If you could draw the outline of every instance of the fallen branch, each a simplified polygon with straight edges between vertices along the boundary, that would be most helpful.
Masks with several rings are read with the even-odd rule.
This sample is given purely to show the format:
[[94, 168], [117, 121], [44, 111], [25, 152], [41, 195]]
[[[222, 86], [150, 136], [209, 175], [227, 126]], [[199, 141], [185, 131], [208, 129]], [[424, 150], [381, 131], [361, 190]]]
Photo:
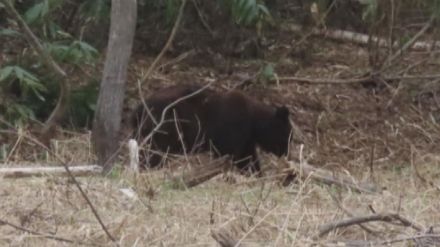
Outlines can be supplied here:
[[[420, 31], [404, 44], [395, 54], [388, 58], [386, 62], [385, 61], [385, 66], [391, 66], [392, 62], [395, 60], [407, 50], [415, 45], [416, 45], [417, 41], [433, 24], [437, 16], [436, 14], [432, 14], [429, 20], [423, 27]], [[438, 45], [438, 41], [434, 43]]]
[[[328, 194], [329, 194], [338, 207], [340, 209], [346, 214], [350, 217], [355, 217], [353, 213], [352, 213], [347, 209], [346, 209], [335, 195], [328, 189]], [[360, 227], [367, 232], [375, 236], [377, 236], [377, 232], [374, 231], [368, 227], [363, 224], [358, 224], [359, 226]]]
[[[63, 166], [55, 166], [53, 167], [16, 167], [0, 168], [0, 174], [0, 178], [14, 178], [35, 177], [39, 177], [47, 175], [58, 176], [68, 176], [68, 174]], [[102, 167], [97, 165], [84, 165], [82, 166], [69, 166], [70, 173], [75, 176], [81, 176], [98, 175], [102, 171]], [[0, 164], [0, 167], [6, 166], [6, 164]], [[7, 165], [10, 166], [10, 164]]]
[[348, 187], [356, 191], [361, 192], [372, 193], [376, 193], [381, 190], [376, 186], [372, 184], [356, 182], [353, 178], [340, 174], [336, 175], [329, 171], [320, 168], [316, 168], [306, 163], [305, 162], [301, 164], [290, 161], [288, 161], [291, 168], [284, 171], [286, 173], [290, 172], [294, 170], [303, 178], [307, 178], [309, 177], [313, 179], [317, 180], [326, 184], [334, 184], [343, 187]]
[[[305, 83], [316, 84], [351, 84], [367, 82], [376, 79], [372, 76], [368, 76], [359, 78], [344, 79], [324, 78], [317, 78], [297, 77], [293, 76], [291, 77], [279, 77], [278, 80], [281, 81], [293, 81]], [[383, 77], [382, 79], [385, 81], [407, 80], [424, 79], [435, 79], [440, 78], [440, 74], [433, 74], [429, 75], [413, 75], [397, 76], [393, 76]]]
[[336, 229], [352, 225], [356, 225], [368, 222], [375, 221], [380, 221], [387, 222], [398, 221], [404, 226], [411, 227], [418, 231], [421, 231], [422, 227], [414, 223], [403, 217], [398, 214], [390, 213], [392, 214], [376, 214], [364, 216], [355, 217], [325, 224], [319, 227], [317, 237], [321, 237]]
[[[330, 38], [334, 40], [345, 41], [351, 42], [356, 44], [367, 45], [370, 39], [369, 35], [342, 30], [338, 30], [324, 29], [312, 28], [311, 34], [317, 36], [322, 36]], [[431, 50], [440, 48], [440, 41], [433, 42], [425, 41], [418, 41], [416, 42], [411, 42], [406, 49], [419, 50]], [[285, 31], [289, 31], [299, 33], [303, 30], [302, 26], [290, 23], [287, 24], [283, 25], [282, 24], [281, 29]], [[389, 43], [386, 39], [374, 36], [375, 37], [371, 37], [371, 41], [378, 44], [381, 47], [389, 47]], [[391, 45], [395, 48], [398, 48], [402, 45], [396, 41]]]

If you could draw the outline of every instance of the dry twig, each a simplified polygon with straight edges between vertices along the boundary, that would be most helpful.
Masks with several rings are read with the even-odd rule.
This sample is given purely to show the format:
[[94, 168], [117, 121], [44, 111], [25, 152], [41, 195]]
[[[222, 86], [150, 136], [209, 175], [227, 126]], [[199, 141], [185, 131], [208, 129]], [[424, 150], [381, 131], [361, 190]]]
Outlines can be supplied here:
[[374, 221], [380, 221], [387, 222], [398, 221], [404, 226], [411, 227], [418, 231], [421, 231], [422, 227], [397, 214], [391, 213], [386, 214], [375, 214], [371, 215], [354, 217], [340, 221], [332, 222], [325, 224], [319, 227], [319, 231], [316, 237], [321, 237], [336, 229], [356, 224], [357, 225], [363, 223]]
[[16, 229], [33, 235], [40, 236], [45, 238], [50, 239], [57, 241], [62, 242], [73, 244], [78, 244], [88, 246], [97, 246], [97, 245], [89, 243], [81, 242], [83, 241], [69, 239], [57, 236], [51, 234], [47, 234], [28, 229], [14, 224], [4, 220], [0, 219], [0, 225], [6, 225]]

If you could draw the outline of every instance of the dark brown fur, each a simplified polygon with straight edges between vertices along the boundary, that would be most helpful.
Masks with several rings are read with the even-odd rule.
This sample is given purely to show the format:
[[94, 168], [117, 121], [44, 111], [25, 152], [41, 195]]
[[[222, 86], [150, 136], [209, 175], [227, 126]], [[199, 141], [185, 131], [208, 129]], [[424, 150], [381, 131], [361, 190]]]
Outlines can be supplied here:
[[[238, 169], [260, 172], [260, 167], [255, 150], [257, 145], [264, 150], [280, 156], [287, 153], [291, 126], [289, 122], [289, 114], [286, 107], [275, 107], [266, 105], [256, 101], [238, 91], [232, 91], [225, 93], [220, 93], [207, 89], [169, 109], [166, 117], [167, 121], [160, 127], [160, 131], [152, 135], [152, 149], [178, 154], [213, 150], [218, 155], [231, 155]], [[166, 106], [178, 99], [201, 88], [199, 86], [183, 85], [177, 85], [159, 90], [145, 100], [157, 122], [159, 121]], [[154, 128], [155, 124], [149, 116], [141, 103], [133, 115], [132, 123], [135, 129], [137, 138], [147, 136]], [[153, 154], [147, 162], [150, 167], [158, 166], [162, 158], [157, 154]]]

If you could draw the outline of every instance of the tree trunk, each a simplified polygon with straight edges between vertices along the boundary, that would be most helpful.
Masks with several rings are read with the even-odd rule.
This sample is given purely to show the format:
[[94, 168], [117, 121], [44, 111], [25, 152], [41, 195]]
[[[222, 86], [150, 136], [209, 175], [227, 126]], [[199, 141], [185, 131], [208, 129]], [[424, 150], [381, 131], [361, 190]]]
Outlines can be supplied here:
[[135, 29], [137, 13], [137, 6], [136, 0], [112, 0], [110, 32], [103, 75], [100, 87], [97, 106], [94, 120], [92, 138], [93, 143], [98, 159], [98, 164], [103, 166], [103, 174], [108, 173], [112, 168], [119, 144], [118, 135], [120, 129], [122, 108], [125, 89], [125, 84], [128, 64], [131, 53]]

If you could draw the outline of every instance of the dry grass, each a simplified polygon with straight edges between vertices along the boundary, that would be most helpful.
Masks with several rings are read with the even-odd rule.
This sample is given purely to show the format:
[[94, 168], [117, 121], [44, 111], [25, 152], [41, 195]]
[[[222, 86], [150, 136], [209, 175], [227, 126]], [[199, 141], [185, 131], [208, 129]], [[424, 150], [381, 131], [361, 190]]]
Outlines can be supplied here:
[[[174, 190], [169, 178], [171, 170], [167, 169], [143, 174], [136, 177], [125, 172], [115, 171], [109, 178], [95, 177], [79, 179], [82, 185], [111, 233], [122, 246], [218, 246], [210, 232], [222, 230], [245, 246], [310, 246], [314, 245], [331, 246], [339, 241], [395, 239], [400, 236], [411, 236], [416, 233], [412, 228], [381, 222], [363, 224], [375, 233], [369, 233], [357, 226], [338, 229], [319, 239], [312, 238], [318, 233], [318, 227], [328, 222], [348, 218], [350, 214], [356, 216], [371, 214], [371, 209], [377, 212], [395, 212], [422, 226], [428, 227], [440, 223], [440, 209], [439, 190], [423, 182], [409, 165], [399, 168], [377, 170], [375, 180], [387, 189], [379, 194], [359, 194], [341, 188], [326, 186], [307, 179], [283, 188], [275, 181], [260, 181], [235, 175], [233, 183], [220, 176], [189, 190]], [[84, 200], [67, 178], [48, 177], [11, 180], [0, 180], [0, 219], [31, 230], [93, 245], [107, 246], [111, 243], [102, 230]], [[61, 246], [69, 244], [17, 230], [7, 225], [0, 225], [0, 246]], [[425, 155], [414, 158], [419, 174], [426, 180], [437, 181], [440, 174], [438, 170], [440, 156]], [[131, 188], [137, 193], [133, 199], [122, 192], [122, 188]], [[80, 138], [58, 144], [70, 146], [84, 141]], [[393, 246], [409, 246], [404, 241]], [[85, 147], [82, 154], [89, 153]], [[182, 173], [181, 169], [172, 173]]]

